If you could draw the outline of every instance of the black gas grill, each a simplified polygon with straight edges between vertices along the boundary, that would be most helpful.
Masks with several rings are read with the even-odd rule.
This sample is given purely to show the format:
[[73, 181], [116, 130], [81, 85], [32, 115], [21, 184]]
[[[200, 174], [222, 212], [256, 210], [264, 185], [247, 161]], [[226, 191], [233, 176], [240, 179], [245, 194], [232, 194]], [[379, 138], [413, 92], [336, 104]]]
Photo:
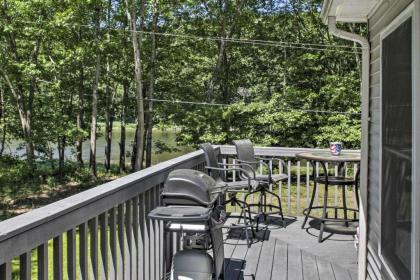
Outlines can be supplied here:
[[[171, 172], [165, 182], [161, 196], [164, 206], [156, 208], [149, 213], [149, 218], [156, 220], [160, 220], [165, 222], [165, 230], [180, 233], [183, 240], [183, 250], [175, 254], [172, 261], [171, 270], [171, 279], [219, 279], [223, 278], [223, 264], [224, 258], [222, 226], [225, 220], [225, 216], [224, 212], [218, 204], [219, 199], [224, 192], [223, 188], [218, 188], [215, 181], [207, 175], [199, 171], [186, 169], [180, 169]], [[207, 252], [210, 248], [213, 252], [213, 259]]]

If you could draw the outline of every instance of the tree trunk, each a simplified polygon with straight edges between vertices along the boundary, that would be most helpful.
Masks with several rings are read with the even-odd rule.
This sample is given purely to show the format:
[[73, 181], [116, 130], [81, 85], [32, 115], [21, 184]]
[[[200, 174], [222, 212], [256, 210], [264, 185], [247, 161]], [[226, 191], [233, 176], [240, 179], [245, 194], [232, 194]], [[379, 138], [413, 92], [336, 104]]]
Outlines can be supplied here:
[[[135, 73], [137, 108], [137, 119], [136, 144], [135, 150], [136, 154], [134, 168], [134, 172], [142, 169], [144, 153], [144, 130], [145, 126], [144, 111], [144, 103], [142, 87], [142, 69], [141, 52], [140, 52], [142, 45], [142, 32], [137, 37], [136, 24], [136, 20], [135, 1], [125, 0], [127, 17], [130, 24], [132, 42], [134, 54], [135, 66]], [[142, 1], [141, 8], [141, 14], [143, 20], [144, 11], [145, 1]], [[140, 29], [142, 30], [142, 25]]]
[[66, 140], [65, 136], [61, 136], [63, 137], [59, 137], [58, 142], [58, 146], [59, 164], [59, 169], [58, 174], [59, 172], [59, 177], [61, 180], [64, 176], [65, 160], [65, 152]]
[[125, 173], [126, 169], [125, 157], [126, 149], [125, 151], [126, 141], [126, 110], [128, 102], [129, 83], [126, 81], [123, 86], [122, 109], [121, 107], [121, 131], [119, 147], [120, 147], [119, 168], [119, 172], [124, 171]]
[[207, 96], [208, 102], [210, 102], [213, 98], [215, 85], [216, 86], [219, 82], [221, 74], [223, 71], [223, 61], [224, 63], [223, 57], [224, 51], [225, 53], [226, 42], [222, 40], [220, 43], [219, 51], [216, 65], [214, 69], [212, 77], [209, 84]]
[[107, 100], [107, 104], [105, 120], [105, 136], [106, 140], [105, 155], [105, 168], [108, 172], [111, 168], [111, 152], [112, 138], [113, 122], [112, 101], [112, 94], [110, 89], [108, 85], [106, 90]]
[[[100, 75], [101, 62], [99, 50], [98, 50], [96, 55], [95, 78], [93, 86], [92, 97], [92, 111], [91, 118], [90, 153], [90, 167], [92, 175], [96, 178], [97, 174], [96, 155], [96, 142], [97, 134], [96, 136], [97, 128], [97, 104], [98, 90]], [[97, 12], [95, 21], [96, 21], [95, 44], [99, 49], [99, 40], [100, 10], [98, 7], [96, 12]]]
[[149, 104], [147, 121], [146, 138], [146, 167], [150, 167], [152, 160], [152, 144], [153, 122], [153, 103], [152, 99], [154, 95], [155, 74], [156, 64], [156, 38], [155, 34], [157, 27], [158, 13], [157, 4], [156, 0], [153, 3], [153, 10], [152, 31], [151, 38], [152, 42], [151, 47], [152, 47], [150, 61], [149, 84], [148, 98], [149, 100], [148, 104]]
[[[22, 128], [23, 136], [25, 141], [27, 161], [28, 166], [32, 171], [34, 168], [35, 150], [32, 135], [32, 114], [34, 94], [36, 87], [36, 83], [35, 79], [30, 80], [27, 99], [24, 94], [24, 84], [21, 72], [16, 74], [16, 86], [13, 85], [8, 75], [0, 69], [5, 80], [13, 95], [16, 100], [17, 105]], [[16, 40], [13, 32], [5, 32], [8, 34], [5, 37], [8, 41], [12, 56], [16, 63], [21, 63], [21, 60], [18, 54]], [[41, 44], [40, 38], [37, 38], [35, 42], [33, 50], [30, 55], [29, 61], [35, 65], [37, 65], [37, 60]], [[3, 18], [10, 22], [13, 20], [7, 15], [7, 1], [4, 1], [4, 5], [2, 6]]]
[[[82, 63], [80, 69], [79, 83], [78, 106], [78, 110], [76, 118], [76, 123], [78, 131], [82, 132], [83, 128], [84, 108], [84, 67]], [[76, 141], [75, 145], [76, 147], [76, 155], [77, 161], [81, 167], [84, 165], [83, 158], [83, 137], [79, 137]]]
[[137, 151], [137, 147], [136, 142], [137, 144], [138, 130], [138, 126], [136, 126], [136, 130], [134, 139], [132, 147], [131, 164], [131, 172], [135, 172], [136, 171], [136, 167]]
[[[107, 54], [106, 63], [106, 75], [107, 79], [106, 88], [106, 101], [105, 124], [105, 137], [106, 141], [105, 154], [105, 168], [108, 172], [111, 168], [111, 159], [112, 139], [113, 117], [113, 101], [112, 92], [110, 89], [110, 80], [111, 82], [110, 75], [111, 71], [110, 66], [109, 57]], [[111, 9], [112, 5], [111, 0], [108, 0], [108, 4], [107, 23], [109, 29], [110, 27], [111, 13]], [[108, 30], [107, 39], [108, 43], [110, 43], [110, 35]]]
[[[30, 169], [34, 169], [34, 160], [35, 156], [32, 135], [31, 117], [32, 107], [31, 101], [29, 101], [27, 105], [24, 101], [23, 94], [21, 87], [19, 86], [15, 89], [10, 80], [7, 74], [3, 73], [3, 76], [16, 100], [17, 104], [18, 111], [21, 123], [23, 135], [25, 142], [26, 154], [27, 158], [27, 162]], [[33, 99], [33, 93], [29, 95], [29, 100]]]
[[[227, 42], [223, 40], [220, 41], [218, 56], [216, 64], [213, 70], [212, 76], [209, 82], [208, 87], [207, 98], [209, 102], [213, 99], [214, 91], [215, 87], [219, 85], [219, 88], [224, 87], [225, 95], [227, 95], [226, 92], [228, 92], [227, 85], [221, 85], [221, 78], [224, 71], [226, 67], [226, 59], [227, 57], [226, 52], [227, 46]], [[226, 0], [218, 0], [218, 6], [221, 20], [220, 25], [220, 37], [227, 39], [231, 39], [236, 28], [237, 20], [232, 23], [228, 31], [227, 24], [227, 6], [229, 2]], [[240, 18], [245, 1], [237, 1], [236, 6], [234, 17], [236, 19]], [[227, 99], [224, 96], [223, 99]]]
[[0, 120], [2, 124], [2, 134], [0, 142], [1, 147], [0, 148], [0, 156], [2, 156], [4, 152], [6, 142], [7, 130], [6, 115], [5, 108], [4, 89], [3, 84], [0, 84]]

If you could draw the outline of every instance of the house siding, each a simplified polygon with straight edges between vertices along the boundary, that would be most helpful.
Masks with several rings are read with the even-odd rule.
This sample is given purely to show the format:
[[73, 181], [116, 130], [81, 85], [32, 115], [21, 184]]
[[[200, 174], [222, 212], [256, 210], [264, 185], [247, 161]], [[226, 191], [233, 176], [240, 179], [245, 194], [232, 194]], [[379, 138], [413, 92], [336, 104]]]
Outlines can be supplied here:
[[380, 99], [381, 93], [380, 89], [381, 71], [380, 34], [413, 0], [384, 0], [370, 17], [368, 22], [369, 30], [369, 38], [371, 50], [370, 57], [370, 71], [369, 126], [369, 155], [368, 188], [368, 234], [367, 238], [368, 242], [367, 255], [367, 279], [391, 279], [380, 259], [378, 250], [380, 237], [380, 187], [379, 183], [380, 175], [380, 120], [381, 116]]

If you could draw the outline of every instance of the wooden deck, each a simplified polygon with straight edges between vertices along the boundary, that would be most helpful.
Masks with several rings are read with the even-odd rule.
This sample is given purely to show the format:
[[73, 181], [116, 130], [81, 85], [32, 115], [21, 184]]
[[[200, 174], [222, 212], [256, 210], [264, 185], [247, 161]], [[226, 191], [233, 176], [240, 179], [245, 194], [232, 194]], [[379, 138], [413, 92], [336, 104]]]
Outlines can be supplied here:
[[231, 280], [242, 279], [252, 279], [263, 280], [267, 279], [282, 280], [357, 280], [357, 253], [352, 235], [325, 234], [326, 240], [318, 244], [318, 230], [309, 226], [305, 229], [301, 229], [302, 218], [291, 220], [286, 228], [277, 226], [276, 220], [258, 232], [256, 239], [249, 249], [246, 243], [244, 233], [236, 230], [226, 234], [225, 243], [225, 279]]

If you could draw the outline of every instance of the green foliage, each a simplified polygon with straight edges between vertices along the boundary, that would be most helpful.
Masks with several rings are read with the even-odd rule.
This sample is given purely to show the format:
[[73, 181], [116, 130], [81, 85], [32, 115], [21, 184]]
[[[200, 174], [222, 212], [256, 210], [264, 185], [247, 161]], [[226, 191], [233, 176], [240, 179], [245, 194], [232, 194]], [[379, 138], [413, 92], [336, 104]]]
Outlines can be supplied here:
[[[236, 138], [250, 138], [258, 144], [286, 146], [325, 147], [331, 139], [343, 141], [346, 148], [357, 148], [360, 143], [359, 63], [361, 58], [353, 44], [330, 36], [319, 15], [321, 0], [261, 1], [161, 1], [157, 2], [158, 25], [156, 66], [149, 61], [152, 45], [150, 32], [152, 28], [153, 2], [146, 2], [145, 16], [139, 20], [139, 29], [144, 28], [141, 50], [145, 97], [150, 83], [148, 72], [155, 66], [155, 98], [199, 102], [220, 103], [227, 106], [211, 106], [154, 102], [154, 123], [159, 126], [180, 127], [177, 139], [182, 144], [195, 145], [200, 142], [229, 143]], [[61, 140], [68, 147], [72, 147], [78, 138], [86, 139], [89, 135], [92, 87], [94, 83], [96, 53], [101, 54], [101, 77], [99, 87], [98, 114], [99, 122], [104, 120], [106, 111], [112, 112], [117, 121], [125, 110], [127, 121], [136, 122], [136, 102], [133, 90], [133, 54], [123, 0], [60, 1], [12, 0], [0, 4], [0, 47], [2, 51], [0, 58], [0, 88], [4, 97], [4, 117], [0, 124], [0, 132], [5, 132], [6, 141], [19, 139], [33, 144], [43, 160], [51, 160], [53, 151]], [[22, 124], [22, 112], [27, 112], [32, 131], [29, 136]], [[243, 38], [258, 40], [254, 44], [210, 39], [222, 37], [232, 40]], [[130, 86], [127, 107], [123, 107], [123, 84]], [[344, 29], [364, 31], [363, 27], [343, 24]], [[100, 29], [96, 31], [94, 21], [98, 10], [100, 14]], [[77, 127], [76, 118], [82, 110], [82, 127]], [[189, 36], [163, 36], [159, 33], [184, 34]], [[321, 113], [324, 111], [347, 112], [353, 114]], [[169, 148], [157, 142], [158, 149], [165, 150]], [[112, 103], [108, 100], [107, 90], [112, 92]], [[20, 97], [13, 94], [12, 88], [20, 92]], [[99, 34], [99, 42], [95, 43], [95, 34]], [[308, 45], [295, 44], [303, 41]], [[7, 83], [6, 75], [12, 84]]]

